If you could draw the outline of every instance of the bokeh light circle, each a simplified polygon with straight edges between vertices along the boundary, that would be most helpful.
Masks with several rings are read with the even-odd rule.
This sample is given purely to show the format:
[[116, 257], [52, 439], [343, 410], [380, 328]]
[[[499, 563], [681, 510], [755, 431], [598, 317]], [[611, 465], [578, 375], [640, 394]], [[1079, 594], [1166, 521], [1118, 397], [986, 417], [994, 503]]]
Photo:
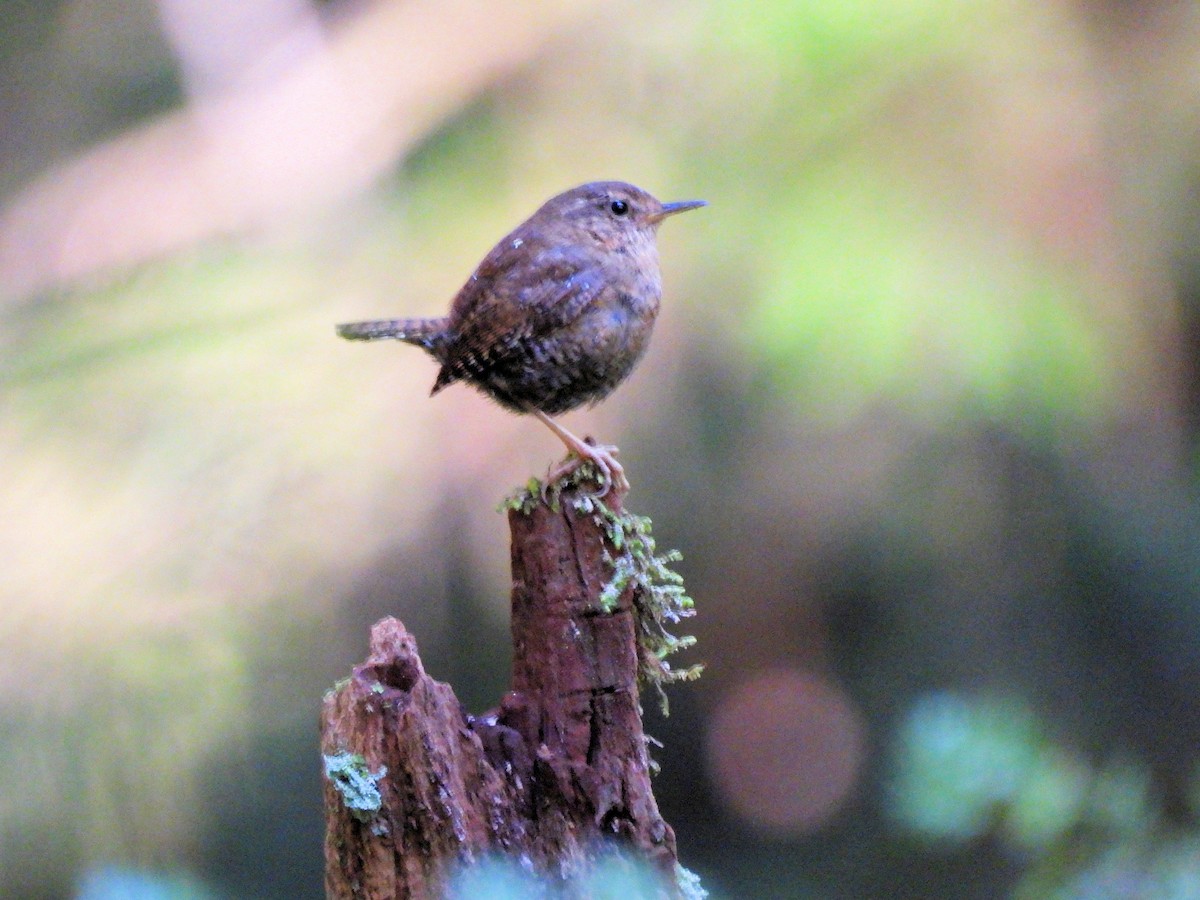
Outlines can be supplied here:
[[733, 814], [758, 828], [786, 835], [806, 834], [824, 825], [841, 808], [855, 787], [865, 754], [866, 730], [862, 717], [842, 688], [820, 675], [791, 669], [779, 669], [754, 674], [726, 694], [715, 710], [707, 743], [709, 765], [723, 801]]

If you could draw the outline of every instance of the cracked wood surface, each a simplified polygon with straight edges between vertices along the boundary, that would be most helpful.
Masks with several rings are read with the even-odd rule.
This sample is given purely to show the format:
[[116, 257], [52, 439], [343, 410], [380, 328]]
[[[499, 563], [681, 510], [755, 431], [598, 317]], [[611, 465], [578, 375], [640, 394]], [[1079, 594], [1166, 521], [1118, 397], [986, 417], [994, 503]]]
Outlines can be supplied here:
[[367, 771], [378, 773], [379, 809], [369, 813], [350, 809], [333, 781], [325, 780], [327, 896], [337, 898], [440, 898], [453, 867], [497, 853], [509, 856], [568, 887], [612, 842], [654, 864], [673, 882], [676, 854], [674, 833], [660, 815], [652, 792], [637, 690], [637, 655], [631, 587], [620, 596], [613, 612], [603, 612], [598, 599], [612, 575], [605, 529], [590, 516], [576, 511], [569, 491], [555, 510], [540, 502], [529, 512], [511, 511], [513, 687], [496, 708], [478, 717], [464, 714], [450, 687], [425, 674], [414, 640], [397, 619], [386, 618], [373, 627], [369, 656], [348, 681], [327, 696], [322, 715], [322, 752], [362, 754]]

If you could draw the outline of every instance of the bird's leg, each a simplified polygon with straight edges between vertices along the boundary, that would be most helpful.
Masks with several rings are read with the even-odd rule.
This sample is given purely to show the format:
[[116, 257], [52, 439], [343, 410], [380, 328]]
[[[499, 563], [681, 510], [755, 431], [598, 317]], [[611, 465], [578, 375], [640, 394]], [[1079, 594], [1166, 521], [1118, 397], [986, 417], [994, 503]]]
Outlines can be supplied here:
[[565, 462], [550, 472], [546, 483], [551, 483], [575, 470], [582, 462], [591, 461], [601, 473], [601, 490], [597, 497], [603, 497], [614, 483], [621, 489], [628, 489], [629, 485], [624, 473], [624, 469], [615, 457], [618, 450], [615, 446], [594, 445], [582, 440], [566, 429], [540, 410], [533, 409], [529, 411], [555, 433], [576, 458]]

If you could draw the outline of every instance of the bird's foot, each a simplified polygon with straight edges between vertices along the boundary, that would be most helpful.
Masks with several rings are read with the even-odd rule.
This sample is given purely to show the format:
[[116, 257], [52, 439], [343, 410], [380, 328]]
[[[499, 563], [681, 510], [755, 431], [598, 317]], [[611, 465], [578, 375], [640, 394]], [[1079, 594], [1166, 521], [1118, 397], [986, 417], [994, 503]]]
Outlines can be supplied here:
[[547, 480], [542, 489], [542, 499], [549, 504], [548, 492], [551, 485], [556, 485], [561, 492], [562, 479], [574, 473], [584, 464], [589, 463], [597, 470], [600, 487], [599, 493], [588, 495], [598, 499], [604, 497], [615, 483], [619, 490], [628, 490], [629, 484], [624, 474], [624, 469], [616, 459], [618, 447], [609, 445], [597, 445], [589, 436], [581, 440], [540, 410], [530, 407], [529, 412], [540, 420], [560, 438], [569, 451], [567, 459], [548, 473]]
[[616, 456], [619, 450], [616, 446], [594, 444], [590, 438], [586, 438], [577, 446], [573, 446], [566, 459], [550, 470], [542, 488], [542, 499], [548, 503], [547, 490], [553, 485], [558, 485], [588, 463], [595, 468], [600, 491], [587, 494], [596, 499], [604, 498], [614, 485], [618, 490], [628, 490], [630, 485], [625, 475], [623, 466], [617, 461]]

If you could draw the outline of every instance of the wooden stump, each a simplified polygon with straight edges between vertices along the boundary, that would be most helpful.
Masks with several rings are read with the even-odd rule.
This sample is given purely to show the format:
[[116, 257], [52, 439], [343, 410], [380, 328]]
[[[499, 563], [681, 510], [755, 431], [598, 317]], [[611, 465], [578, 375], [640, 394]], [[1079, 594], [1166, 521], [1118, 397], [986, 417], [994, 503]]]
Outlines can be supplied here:
[[[672, 894], [678, 890], [675, 835], [659, 813], [652, 791], [638, 695], [639, 653], [635, 608], [644, 583], [615, 581], [614, 559], [621, 555], [612, 530], [586, 499], [568, 489], [551, 508], [533, 492], [507, 514], [512, 536], [512, 634], [514, 650], [512, 689], [495, 709], [475, 718], [464, 713], [450, 687], [426, 675], [413, 638], [399, 621], [389, 617], [373, 626], [368, 659], [324, 699], [321, 745], [326, 758], [326, 887], [329, 898], [438, 898], [455, 868], [495, 854], [519, 860], [522, 866], [568, 888], [614, 845], [660, 869]], [[623, 495], [610, 496], [608, 511], [619, 511]]]

